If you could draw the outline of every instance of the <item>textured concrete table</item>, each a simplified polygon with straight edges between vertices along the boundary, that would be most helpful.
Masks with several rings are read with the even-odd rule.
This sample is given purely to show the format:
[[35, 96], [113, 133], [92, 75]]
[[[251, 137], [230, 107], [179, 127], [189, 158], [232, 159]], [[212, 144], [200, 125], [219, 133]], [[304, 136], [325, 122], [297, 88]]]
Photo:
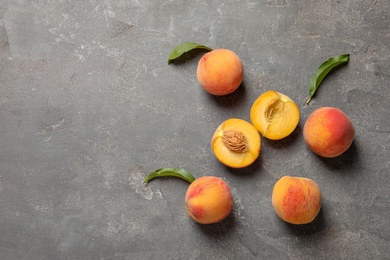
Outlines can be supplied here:
[[[390, 106], [390, 2], [386, 0], [324, 1], [295, 0], [193, 1], [139, 0], [0, 0], [0, 259], [314, 259], [390, 259], [390, 182], [389, 178]], [[251, 166], [240, 171], [221, 166], [210, 149], [210, 139], [217, 126], [226, 118], [237, 117], [248, 120], [251, 104], [261, 93], [271, 89], [285, 93], [299, 104], [302, 119], [295, 133], [282, 141], [274, 142], [263, 139], [261, 157]], [[198, 225], [188, 217], [183, 203], [187, 182], [173, 178], [156, 179], [145, 186], [142, 182], [146, 174], [160, 167], [182, 167], [197, 176], [214, 175], [224, 178], [231, 186], [234, 198], [234, 211], [225, 221], [214, 225]], [[194, 41], [216, 48], [227, 48], [235, 51], [243, 60], [245, 71], [244, 83], [236, 92], [224, 97], [212, 97], [200, 88], [195, 75], [196, 65], [203, 52], [196, 52], [168, 66], [167, 59], [173, 47], [185, 41]], [[333, 159], [322, 159], [307, 149], [302, 136], [303, 123], [312, 111], [321, 106], [337, 106], [350, 116], [356, 130], [355, 141], [346, 154]], [[323, 208], [313, 224], [301, 226], [287, 225], [275, 215], [270, 201], [273, 185], [282, 175], [296, 175], [314, 178], [323, 192]], [[310, 78], [321, 63], [330, 57], [350, 52], [350, 62], [330, 74], [309, 106], [305, 106]]]

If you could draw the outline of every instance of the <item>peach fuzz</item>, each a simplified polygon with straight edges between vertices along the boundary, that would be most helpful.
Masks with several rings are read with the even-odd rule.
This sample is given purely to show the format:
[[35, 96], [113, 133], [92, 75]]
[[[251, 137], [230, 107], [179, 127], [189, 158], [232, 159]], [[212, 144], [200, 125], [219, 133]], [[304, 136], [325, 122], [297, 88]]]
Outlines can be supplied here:
[[197, 71], [197, 78], [200, 84], [207, 92], [211, 94], [220, 96], [229, 94], [236, 90], [240, 85], [242, 81], [243, 77], [243, 66], [241, 60], [236, 53], [230, 50], [226, 49], [216, 49], [212, 51], [205, 54], [200, 60], [198, 64]]
[[321, 205], [321, 193], [319, 187], [312, 179], [300, 177], [283, 176], [275, 184], [272, 195], [272, 205], [277, 215], [283, 220], [292, 224], [307, 224], [313, 221], [320, 211]]
[[220, 178], [212, 176], [205, 176], [197, 179], [191, 183], [186, 192], [185, 199], [186, 208], [189, 215], [192, 219], [201, 224], [209, 224], [216, 223], [226, 218], [232, 210], [233, 202], [231, 191], [227, 183]]
[[310, 115], [305, 123], [303, 131], [304, 139], [310, 149], [320, 156], [330, 158], [338, 156], [345, 152], [351, 145], [353, 141], [355, 132], [351, 121], [347, 115], [338, 108], [328, 107], [323, 107], [317, 109]]

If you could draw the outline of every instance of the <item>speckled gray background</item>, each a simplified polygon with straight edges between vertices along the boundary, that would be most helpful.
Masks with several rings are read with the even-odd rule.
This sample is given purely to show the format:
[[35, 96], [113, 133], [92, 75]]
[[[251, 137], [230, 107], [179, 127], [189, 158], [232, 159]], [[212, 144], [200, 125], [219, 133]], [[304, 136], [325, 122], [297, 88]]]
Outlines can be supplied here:
[[[200, 259], [390, 259], [390, 181], [389, 177], [390, 101], [390, 2], [386, 0], [224, 0], [184, 0], [0, 0], [0, 259]], [[211, 136], [218, 125], [227, 118], [236, 117], [248, 120], [251, 105], [260, 94], [271, 89], [282, 92], [297, 102], [301, 111], [301, 123], [291, 136], [277, 143], [263, 139], [261, 157], [251, 166], [241, 170], [233, 170], [223, 166], [216, 160], [210, 148]], [[183, 200], [188, 183], [176, 178], [155, 179], [145, 186], [142, 182], [146, 174], [160, 167], [183, 167], [196, 176], [215, 175], [224, 178], [230, 184], [234, 198], [233, 214], [219, 224], [202, 226], [195, 223], [187, 216]], [[236, 92], [226, 97], [214, 97], [201, 90], [194, 73], [202, 52], [195, 52], [168, 66], [167, 59], [172, 48], [185, 41], [194, 41], [216, 48], [227, 48], [235, 51], [242, 59], [245, 70], [244, 82]], [[356, 129], [355, 142], [344, 155], [333, 159], [323, 159], [310, 152], [303, 141], [302, 128], [305, 120], [313, 110], [322, 106], [336, 106], [349, 115]], [[275, 215], [270, 201], [273, 185], [283, 174], [310, 177], [318, 183], [323, 193], [323, 208], [313, 224], [301, 226], [287, 225]], [[305, 106], [310, 77], [327, 57], [350, 52], [350, 62], [330, 74], [309, 106]]]

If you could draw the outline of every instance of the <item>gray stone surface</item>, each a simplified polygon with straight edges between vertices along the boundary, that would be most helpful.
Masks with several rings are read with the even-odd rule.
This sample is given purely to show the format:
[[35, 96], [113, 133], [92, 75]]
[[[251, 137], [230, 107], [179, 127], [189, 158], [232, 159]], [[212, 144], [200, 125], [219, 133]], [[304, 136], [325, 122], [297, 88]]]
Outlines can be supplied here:
[[[0, 0], [0, 259], [307, 259], [390, 259], [390, 182], [389, 178], [390, 100], [390, 2], [386, 0], [294, 0], [225, 1], [129, 0]], [[261, 157], [250, 167], [240, 170], [227, 169], [216, 160], [210, 148], [210, 139], [217, 126], [226, 118], [237, 117], [248, 120], [251, 104], [263, 92], [272, 89], [285, 93], [299, 104], [302, 119], [295, 132], [285, 140], [274, 142], [262, 139]], [[232, 214], [220, 224], [202, 226], [195, 223], [187, 216], [183, 200], [188, 183], [179, 179], [169, 178], [157, 179], [144, 186], [142, 182], [147, 173], [161, 167], [183, 167], [197, 176], [214, 175], [224, 178], [231, 186], [235, 202]], [[194, 41], [216, 48], [227, 48], [235, 51], [243, 60], [245, 71], [244, 83], [236, 92], [226, 97], [214, 97], [201, 90], [194, 72], [202, 52], [196, 52], [169, 66], [166, 62], [172, 47], [186, 41]], [[347, 153], [335, 159], [322, 159], [310, 152], [303, 141], [302, 128], [305, 120], [313, 110], [322, 106], [337, 106], [350, 116], [356, 130], [355, 141]], [[323, 208], [313, 224], [301, 226], [287, 225], [275, 215], [270, 201], [273, 185], [283, 174], [309, 177], [317, 181], [323, 193]], [[328, 58], [343, 53], [352, 54], [349, 63], [330, 74], [309, 106], [305, 106], [310, 78], [319, 65]]]

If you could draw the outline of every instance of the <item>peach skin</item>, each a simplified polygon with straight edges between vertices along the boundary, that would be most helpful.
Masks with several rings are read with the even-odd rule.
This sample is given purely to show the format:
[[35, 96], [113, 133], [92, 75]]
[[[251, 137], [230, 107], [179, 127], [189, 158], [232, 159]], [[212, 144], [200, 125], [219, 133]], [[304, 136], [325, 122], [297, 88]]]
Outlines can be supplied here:
[[272, 205], [277, 215], [283, 220], [292, 224], [306, 224], [312, 222], [320, 211], [321, 205], [321, 193], [319, 187], [312, 179], [300, 177], [283, 176], [275, 183], [272, 195]]
[[220, 178], [212, 176], [205, 176], [197, 179], [191, 183], [186, 192], [185, 199], [186, 208], [189, 215], [192, 219], [201, 224], [210, 224], [218, 222], [226, 218], [232, 210], [233, 202], [231, 191], [227, 183]]
[[303, 134], [305, 142], [311, 150], [320, 156], [330, 158], [338, 156], [344, 153], [351, 145], [353, 141], [355, 132], [351, 121], [347, 115], [338, 108], [328, 107], [321, 107], [314, 111], [308, 118], [304, 125]]
[[198, 64], [197, 71], [197, 78], [201, 86], [208, 92], [213, 95], [226, 95], [231, 93], [237, 89], [240, 85], [242, 81], [243, 77], [243, 66], [241, 61], [237, 54], [230, 50], [226, 49], [216, 49], [212, 51], [205, 54], [200, 60]]

